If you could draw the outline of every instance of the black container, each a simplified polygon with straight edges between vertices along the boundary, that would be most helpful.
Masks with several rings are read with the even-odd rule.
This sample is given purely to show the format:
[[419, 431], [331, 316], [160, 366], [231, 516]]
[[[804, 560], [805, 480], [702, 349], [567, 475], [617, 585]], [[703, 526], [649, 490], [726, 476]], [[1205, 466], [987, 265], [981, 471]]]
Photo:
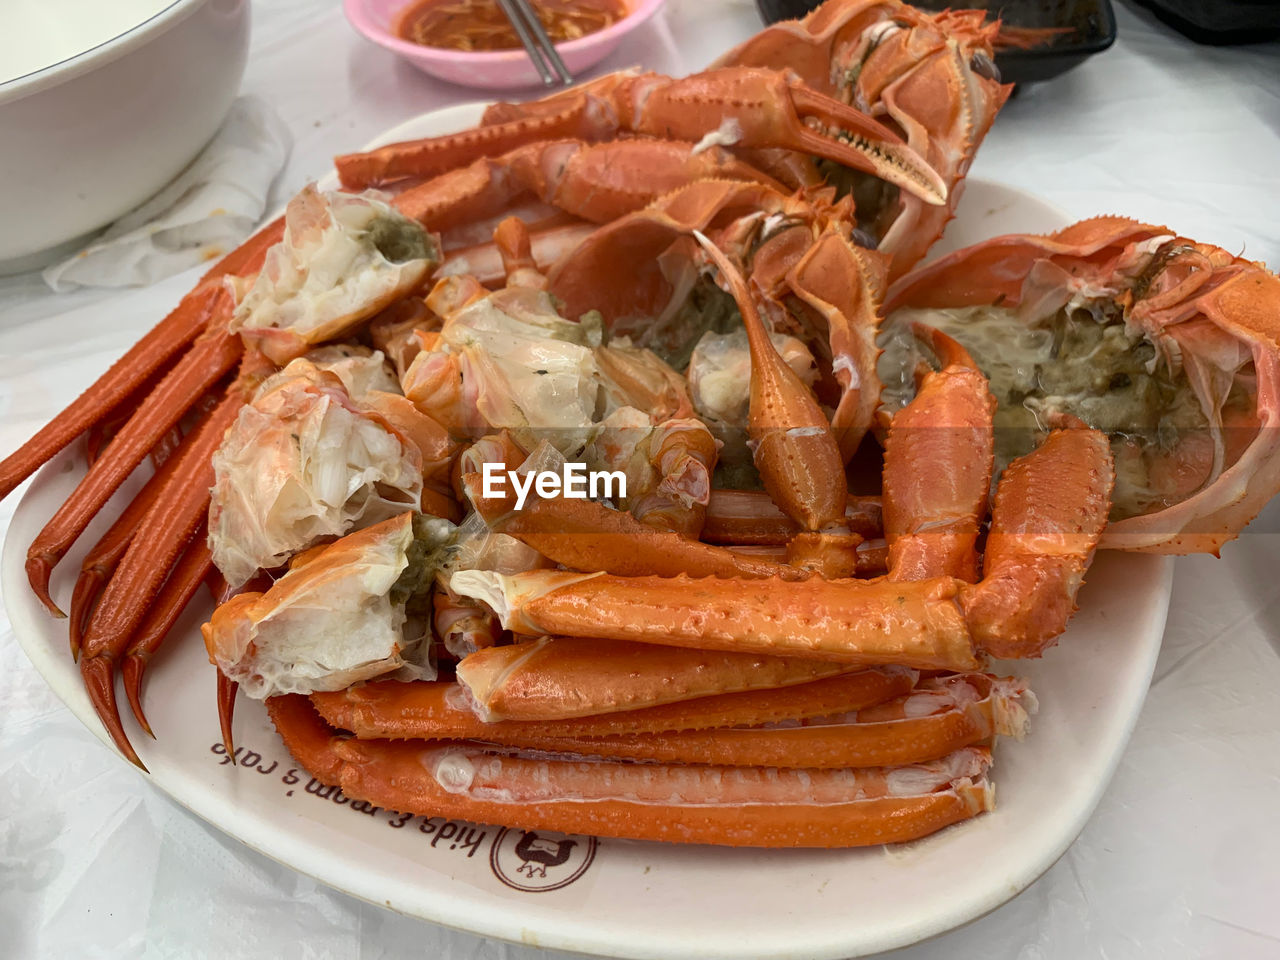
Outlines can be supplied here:
[[1280, 38], [1280, 3], [1275, 0], [1137, 0], [1151, 9], [1164, 21], [1197, 42], [1218, 45], [1249, 43]]
[[[996, 61], [1004, 81], [1018, 83], [1043, 81], [1060, 75], [1094, 54], [1106, 50], [1116, 39], [1116, 20], [1109, 0], [991, 0], [960, 0], [948, 3], [922, 0], [914, 4], [923, 9], [986, 9], [1009, 25], [1021, 28], [1045, 28], [1066, 27], [1072, 30], [1031, 50], [1007, 49], [997, 52]], [[765, 23], [800, 17], [818, 5], [817, 0], [755, 0]]]

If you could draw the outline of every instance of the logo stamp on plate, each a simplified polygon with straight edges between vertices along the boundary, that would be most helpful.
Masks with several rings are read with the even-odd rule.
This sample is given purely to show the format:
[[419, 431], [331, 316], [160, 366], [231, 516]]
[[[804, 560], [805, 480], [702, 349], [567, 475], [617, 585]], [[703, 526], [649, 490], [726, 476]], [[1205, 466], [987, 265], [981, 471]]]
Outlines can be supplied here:
[[538, 831], [502, 828], [491, 845], [490, 864], [494, 875], [507, 886], [516, 890], [536, 893], [561, 889], [580, 879], [588, 870], [595, 858], [598, 842], [594, 837], [564, 834], [551, 831]]

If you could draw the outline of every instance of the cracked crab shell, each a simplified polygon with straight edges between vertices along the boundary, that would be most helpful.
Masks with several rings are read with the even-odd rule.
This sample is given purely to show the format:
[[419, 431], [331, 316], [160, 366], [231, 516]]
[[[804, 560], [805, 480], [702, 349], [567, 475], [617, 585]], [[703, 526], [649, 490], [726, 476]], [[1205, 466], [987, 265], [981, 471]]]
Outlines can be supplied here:
[[299, 551], [317, 543], [420, 507], [423, 487], [422, 455], [416, 446], [393, 431], [373, 407], [352, 399], [337, 376], [304, 359], [299, 359], [261, 384], [252, 402], [243, 407], [213, 458], [216, 482], [212, 490], [209, 517], [209, 544], [217, 567], [232, 587], [240, 586], [258, 570], [274, 568]]
[[762, 295], [767, 315], [790, 325], [786, 330], [775, 323], [775, 332], [796, 334], [810, 347], [819, 363], [818, 401], [833, 409], [831, 424], [847, 459], [870, 426], [879, 390], [876, 374], [878, 307], [886, 281], [888, 257], [850, 244], [839, 226], [841, 206], [825, 207], [827, 198], [815, 196], [813, 205], [761, 185], [707, 180], [673, 192], [651, 206], [598, 229], [549, 274], [549, 291], [565, 303], [565, 315], [572, 317], [597, 309], [611, 331], [632, 332], [671, 314], [688, 295], [701, 269], [692, 238], [695, 231], [710, 235], [750, 268], [753, 289]]
[[238, 300], [230, 330], [240, 333], [247, 345], [260, 351], [281, 366], [306, 352], [311, 345], [335, 339], [419, 287], [439, 258], [436, 241], [419, 225], [371, 193], [356, 195], [319, 191], [309, 184], [287, 204], [284, 238], [268, 250], [262, 269], [255, 277], [231, 284]]
[[1163, 364], [1184, 378], [1206, 420], [1204, 429], [1178, 435], [1173, 447], [1179, 486], [1176, 498], [1144, 513], [1112, 520], [1102, 538], [1101, 547], [1159, 553], [1217, 552], [1224, 543], [1236, 537], [1280, 488], [1280, 280], [1263, 266], [1215, 246], [1180, 237], [1171, 230], [1118, 217], [1098, 217], [1047, 236], [1008, 235], [957, 251], [901, 279], [889, 291], [884, 313], [891, 323], [900, 308], [960, 308], [1001, 306], [1024, 316], [1062, 309], [1091, 308], [1112, 315], [1136, 344], [1145, 341], [1154, 347], [1151, 366]]
[[217, 608], [202, 632], [211, 662], [255, 699], [281, 694], [336, 690], [397, 670], [405, 664], [406, 645], [402, 629], [406, 621], [404, 603], [391, 599], [392, 588], [410, 563], [408, 552], [414, 538], [412, 513], [407, 512], [322, 547], [270, 587], [266, 593], [243, 592]]

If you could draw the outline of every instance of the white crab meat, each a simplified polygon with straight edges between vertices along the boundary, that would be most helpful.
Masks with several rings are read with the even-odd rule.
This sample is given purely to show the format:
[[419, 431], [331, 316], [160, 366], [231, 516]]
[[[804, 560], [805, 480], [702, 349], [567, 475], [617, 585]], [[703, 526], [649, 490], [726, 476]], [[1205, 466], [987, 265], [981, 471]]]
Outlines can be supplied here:
[[242, 409], [213, 459], [216, 480], [210, 506], [209, 541], [215, 563], [231, 587], [240, 586], [258, 570], [276, 568], [294, 554], [326, 538], [340, 536], [420, 506], [423, 480], [420, 451], [387, 428], [385, 419], [353, 399], [335, 374], [328, 373], [307, 359], [299, 359], [261, 384], [253, 400]]
[[304, 357], [320, 368], [335, 374], [342, 382], [348, 393], [353, 399], [360, 400], [366, 398], [373, 391], [400, 394], [400, 385], [383, 353], [359, 345], [343, 344], [332, 344], [310, 350]]
[[[746, 424], [749, 405], [751, 367], [750, 352], [745, 328], [727, 334], [705, 333], [695, 347], [688, 368], [690, 392], [696, 411], [705, 418], [731, 425]], [[813, 356], [806, 345], [795, 337], [773, 332], [771, 338], [780, 355], [806, 385], [812, 387], [818, 370]]]
[[423, 228], [372, 194], [321, 193], [310, 184], [287, 205], [284, 238], [267, 252], [262, 269], [253, 280], [229, 281], [238, 299], [230, 328], [279, 365], [305, 353], [309, 346], [336, 338], [419, 286], [438, 259], [437, 244]]
[[467, 404], [475, 408], [458, 415], [458, 420], [477, 421], [494, 430], [507, 429], [528, 448], [546, 438], [568, 455], [580, 450], [590, 436], [595, 416], [601, 380], [592, 349], [600, 342], [600, 323], [575, 323], [560, 318], [548, 293], [524, 288], [507, 288], [492, 294], [476, 297], [447, 315], [436, 349], [419, 352], [402, 380], [406, 395], [416, 399], [419, 384], [430, 379], [443, 361], [457, 357]]
[[436, 673], [429, 660], [429, 628], [407, 611], [408, 600], [425, 589], [452, 543], [453, 527], [446, 520], [415, 518], [408, 512], [339, 540], [318, 551], [273, 584], [266, 593], [242, 593], [218, 608], [202, 630], [211, 661], [249, 696], [258, 699], [276, 695], [344, 689], [354, 683], [392, 674], [400, 679], [434, 679]]
[[619, 408], [611, 413], [599, 423], [592, 440], [583, 451], [582, 458], [590, 470], [619, 471], [625, 475], [627, 496], [623, 502], [628, 504], [643, 493], [652, 490], [657, 484], [659, 479], [651, 463], [650, 441], [655, 430], [649, 413], [628, 406]]

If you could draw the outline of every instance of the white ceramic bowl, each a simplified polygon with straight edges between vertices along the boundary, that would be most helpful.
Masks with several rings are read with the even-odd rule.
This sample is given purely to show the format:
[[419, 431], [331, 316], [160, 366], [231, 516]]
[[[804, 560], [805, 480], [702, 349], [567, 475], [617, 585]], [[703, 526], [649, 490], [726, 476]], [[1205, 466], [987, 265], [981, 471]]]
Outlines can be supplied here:
[[181, 171], [197, 154], [218, 128], [237, 92], [247, 56], [250, 0], [0, 0], [0, 225], [0, 275], [42, 266], [151, 196]]

